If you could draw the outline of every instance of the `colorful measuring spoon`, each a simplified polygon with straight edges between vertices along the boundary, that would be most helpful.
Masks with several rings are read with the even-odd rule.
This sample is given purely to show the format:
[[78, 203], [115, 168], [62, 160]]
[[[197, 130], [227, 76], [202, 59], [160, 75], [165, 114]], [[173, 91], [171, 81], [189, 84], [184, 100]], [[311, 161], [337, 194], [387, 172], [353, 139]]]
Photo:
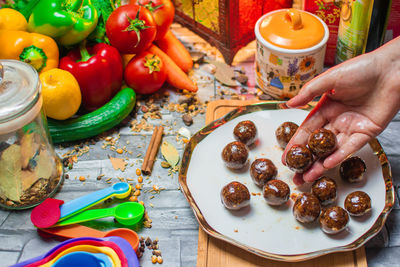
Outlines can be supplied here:
[[87, 210], [80, 213], [74, 216], [60, 222], [54, 226], [61, 226], [73, 224], [92, 220], [102, 218], [114, 216], [118, 222], [124, 225], [133, 225], [139, 222], [142, 217], [143, 217], [144, 213], [144, 206], [139, 203], [135, 202], [125, 202], [111, 208]]
[[70, 266], [79, 267], [85, 267], [89, 266], [94, 267], [112, 267], [114, 266], [110, 259], [106, 254], [100, 253], [91, 253], [80, 251], [76, 252], [73, 252], [63, 256], [54, 263], [52, 267], [72, 267]]
[[121, 261], [122, 267], [140, 267], [139, 261], [135, 253], [129, 243], [125, 240], [119, 237], [111, 236], [113, 237], [99, 238], [95, 238], [87, 237], [71, 239], [63, 242], [58, 245], [45, 254], [27, 260], [16, 264], [10, 267], [36, 267], [41, 265], [51, 260], [60, 253], [66, 249], [79, 245], [106, 246], [112, 248], [118, 255]]
[[109, 198], [114, 196], [118, 198], [125, 198], [130, 195], [131, 187], [128, 183], [124, 183], [120, 182], [122, 183], [117, 183], [110, 187], [89, 194], [73, 200], [63, 204], [61, 206], [57, 205], [57, 201], [54, 205], [54, 198], [50, 207], [46, 201], [35, 207], [33, 211], [32, 210], [33, 216], [31, 213], [31, 220], [34, 225], [40, 228], [45, 228], [50, 227], [58, 221], [60, 221], [72, 216]]
[[119, 228], [104, 232], [88, 227], [77, 224], [69, 225], [68, 226], [48, 228], [44, 229], [37, 229], [43, 232], [61, 237], [68, 238], [86, 237], [103, 238], [101, 237], [117, 236], [123, 238], [128, 241], [134, 250], [137, 251], [139, 244], [139, 237], [137, 233], [130, 229], [126, 228]]
[[64, 202], [64, 201], [56, 199], [51, 198], [47, 198], [39, 205], [34, 208], [31, 213], [31, 220], [34, 225], [40, 228], [46, 228], [56, 224], [60, 217], [60, 208], [59, 208]]
[[[109, 247], [105, 247], [86, 245], [79, 245], [67, 249], [63, 251], [57, 255], [51, 260], [50, 260], [44, 264], [43, 264], [39, 267], [53, 267], [56, 262], [63, 257], [72, 254], [70, 253], [83, 252], [91, 254], [93, 253], [106, 255], [112, 263], [110, 264], [115, 267], [121, 267], [121, 262], [119, 256], [113, 249]], [[87, 265], [86, 266], [90, 267], [93, 265]], [[80, 265], [80, 266], [84, 266], [85, 265]], [[75, 265], [71, 265], [73, 266], [75, 267]]]

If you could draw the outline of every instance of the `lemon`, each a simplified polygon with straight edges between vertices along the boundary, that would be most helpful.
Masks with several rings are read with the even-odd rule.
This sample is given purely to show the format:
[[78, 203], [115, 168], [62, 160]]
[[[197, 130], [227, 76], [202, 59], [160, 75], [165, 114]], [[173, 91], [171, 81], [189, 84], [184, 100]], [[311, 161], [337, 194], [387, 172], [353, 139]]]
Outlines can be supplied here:
[[39, 77], [42, 85], [43, 106], [45, 112], [48, 117], [58, 120], [64, 120], [69, 118], [77, 112], [80, 106], [82, 99], [80, 88], [78, 83], [74, 76], [67, 71], [55, 68], [41, 73]]

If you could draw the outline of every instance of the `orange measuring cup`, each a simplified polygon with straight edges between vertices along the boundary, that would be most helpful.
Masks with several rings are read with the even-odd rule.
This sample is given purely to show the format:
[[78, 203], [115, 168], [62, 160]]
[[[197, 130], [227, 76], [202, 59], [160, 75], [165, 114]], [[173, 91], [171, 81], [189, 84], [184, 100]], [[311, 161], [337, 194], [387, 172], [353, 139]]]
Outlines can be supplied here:
[[78, 224], [73, 224], [75, 225], [70, 225], [66, 226], [50, 228], [41, 228], [37, 230], [42, 232], [61, 237], [68, 238], [89, 237], [100, 238], [112, 236], [115, 236], [123, 238], [128, 241], [134, 250], [137, 251], [139, 244], [139, 238], [136, 232], [132, 230], [125, 228], [119, 228], [108, 231], [103, 232], [92, 228], [83, 226]]

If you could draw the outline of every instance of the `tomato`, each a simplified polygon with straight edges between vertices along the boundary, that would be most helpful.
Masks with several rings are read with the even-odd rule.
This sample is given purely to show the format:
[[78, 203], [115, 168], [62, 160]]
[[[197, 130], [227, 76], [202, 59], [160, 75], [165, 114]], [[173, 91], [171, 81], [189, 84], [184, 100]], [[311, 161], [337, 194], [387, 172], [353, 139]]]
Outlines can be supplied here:
[[126, 84], [134, 89], [136, 93], [143, 94], [150, 94], [155, 92], [160, 89], [165, 81], [167, 76], [166, 71], [164, 64], [160, 58], [154, 54], [146, 51], [137, 55], [130, 60], [125, 69], [124, 73], [124, 77]]
[[175, 12], [174, 6], [170, 0], [131, 0], [129, 4], [138, 4], [145, 7], [150, 10], [155, 20], [157, 27], [157, 34], [155, 40], [159, 40], [164, 37], [169, 28], [173, 21]]
[[144, 7], [137, 5], [125, 5], [119, 7], [112, 12], [106, 23], [106, 33], [112, 46], [116, 47], [121, 53], [130, 54], [137, 54], [148, 49], [154, 40], [156, 35], [156, 23], [150, 11]]

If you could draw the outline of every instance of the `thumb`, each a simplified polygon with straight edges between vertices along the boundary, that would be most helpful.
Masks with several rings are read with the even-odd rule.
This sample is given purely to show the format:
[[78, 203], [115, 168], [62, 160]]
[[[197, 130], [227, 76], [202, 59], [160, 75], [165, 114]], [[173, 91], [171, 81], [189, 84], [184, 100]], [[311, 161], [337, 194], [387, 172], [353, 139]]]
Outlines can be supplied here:
[[335, 87], [335, 79], [333, 74], [332, 76], [332, 71], [328, 71], [313, 79], [304, 85], [298, 95], [289, 100], [286, 104], [288, 107], [293, 108], [305, 105], [311, 101], [317, 96], [319, 96]]

